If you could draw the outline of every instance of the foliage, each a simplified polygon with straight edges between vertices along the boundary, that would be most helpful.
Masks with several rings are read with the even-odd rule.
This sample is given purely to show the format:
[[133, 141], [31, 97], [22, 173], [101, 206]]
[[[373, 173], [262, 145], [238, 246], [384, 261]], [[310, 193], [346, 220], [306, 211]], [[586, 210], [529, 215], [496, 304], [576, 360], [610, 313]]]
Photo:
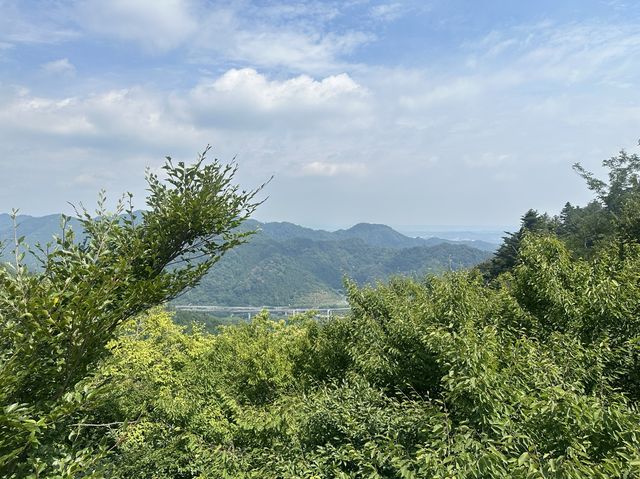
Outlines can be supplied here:
[[173, 322], [178, 325], [185, 326], [185, 331], [191, 331], [194, 327], [201, 328], [210, 333], [216, 333], [220, 326], [236, 324], [247, 321], [247, 317], [243, 315], [220, 316], [220, 313], [201, 311], [193, 311], [177, 309], [173, 313]]
[[337, 477], [424, 478], [537, 477], [636, 477], [640, 472], [640, 376], [638, 301], [640, 294], [640, 247], [629, 244], [621, 261], [615, 243], [589, 260], [576, 260], [558, 238], [523, 235], [518, 265], [491, 288], [474, 272], [449, 273], [420, 282], [398, 278], [385, 285], [361, 288], [347, 283], [351, 315], [322, 322], [308, 316], [277, 322], [262, 313], [252, 323], [223, 327], [216, 336], [197, 330], [188, 333], [170, 321], [167, 313], [157, 311], [121, 326], [120, 338], [111, 344], [112, 353], [93, 380], [114, 385], [84, 412], [91, 422], [120, 424], [108, 433], [113, 451], [101, 463], [111, 477], [176, 477], [333, 478]]
[[[211, 478], [628, 478], [640, 476], [640, 246], [636, 235], [637, 157], [622, 154], [604, 165], [612, 169], [607, 183], [578, 168], [598, 197], [584, 208], [567, 205], [558, 219], [528, 211], [519, 232], [508, 236], [487, 282], [481, 271], [453, 271], [423, 279], [395, 278], [385, 284], [361, 287], [351, 280], [344, 284], [351, 310], [349, 316], [319, 321], [310, 314], [275, 322], [264, 312], [248, 323], [218, 327], [215, 336], [197, 325], [179, 326], [168, 312], [150, 307], [179, 293], [225, 252], [225, 245], [245, 240], [241, 229], [233, 229], [252, 207], [253, 192], [240, 194], [244, 201], [223, 203], [237, 209], [220, 224], [212, 220], [221, 208], [200, 208], [212, 200], [198, 188], [221, 183], [202, 181], [189, 190], [190, 173], [169, 163], [170, 187], [151, 178], [152, 208], [139, 221], [100, 214], [96, 221], [85, 215], [87, 241], [77, 246], [70, 238], [58, 239], [58, 249], [43, 258], [43, 275], [29, 276], [21, 266], [18, 248], [15, 272], [2, 271], [0, 389], [5, 407], [0, 417], [3, 470], [14, 477]], [[195, 231], [193, 240], [183, 229]]]
[[574, 169], [585, 181], [589, 189], [595, 193], [596, 198], [584, 207], [574, 206], [567, 202], [559, 216], [551, 218], [547, 215], [539, 215], [535, 210], [529, 210], [522, 218], [521, 227], [518, 232], [508, 234], [492, 259], [482, 264], [479, 268], [487, 279], [494, 279], [500, 274], [511, 269], [516, 265], [520, 243], [525, 233], [553, 233], [562, 239], [577, 258], [591, 258], [603, 247], [607, 247], [613, 240], [619, 244], [619, 255], [625, 250], [622, 245], [640, 241], [640, 186], [638, 182], [640, 175], [640, 157], [636, 154], [631, 154], [621, 151], [618, 155], [605, 160], [601, 163], [608, 171], [608, 181], [601, 180], [578, 163], [574, 164]]
[[317, 241], [301, 238], [275, 241], [258, 234], [252, 241], [230, 252], [203, 280], [200, 286], [186, 293], [178, 302], [191, 304], [262, 305], [288, 305], [317, 307], [337, 305], [343, 302], [343, 279], [345, 275], [361, 283], [373, 283], [378, 280], [385, 280], [394, 275], [421, 277], [426, 274], [471, 267], [490, 257], [490, 253], [464, 245], [450, 244], [394, 249], [371, 246], [358, 239], [331, 241]]
[[233, 182], [236, 167], [204, 162], [208, 148], [193, 165], [174, 164], [169, 157], [163, 169], [164, 179], [150, 172], [146, 175], [149, 186], [148, 210], [135, 215], [129, 195], [127, 204], [123, 199], [113, 215], [104, 210], [105, 197], [101, 195], [95, 217], [84, 208], [79, 211], [76, 220], [81, 224], [85, 239], [81, 242], [74, 241], [73, 231], [65, 225], [53, 244], [35, 249], [33, 254], [42, 265], [40, 274], [29, 273], [24, 264], [25, 246], [20, 238], [15, 239], [15, 263], [0, 271], [0, 470], [8, 477], [45, 476], [72, 476], [87, 468], [84, 474], [90, 474], [102, 450], [100, 441], [87, 450], [79, 446], [72, 418], [78, 408], [93, 400], [101, 384], [87, 384], [87, 378], [105, 352], [105, 347], [120, 323], [177, 296], [187, 287], [192, 286], [231, 248], [245, 241], [250, 232], [238, 232], [235, 228], [252, 213], [258, 204], [254, 200], [257, 191], [241, 191]]
[[516, 233], [508, 233], [503, 238], [503, 242], [490, 260], [479, 265], [479, 270], [488, 278], [494, 279], [500, 274], [510, 270], [517, 264], [521, 243], [526, 233], [535, 233], [540, 234], [552, 232], [556, 229], [557, 220], [551, 218], [546, 214], [541, 215], [536, 210], [530, 209], [525, 213], [521, 219], [521, 227]]

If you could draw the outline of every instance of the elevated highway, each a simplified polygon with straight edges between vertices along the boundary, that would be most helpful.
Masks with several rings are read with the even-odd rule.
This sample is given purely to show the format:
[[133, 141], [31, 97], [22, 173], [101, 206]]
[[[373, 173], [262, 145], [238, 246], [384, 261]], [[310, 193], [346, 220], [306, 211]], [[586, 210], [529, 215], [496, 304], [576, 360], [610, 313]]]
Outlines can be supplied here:
[[302, 313], [311, 312], [315, 312], [318, 316], [329, 317], [336, 315], [342, 315], [346, 314], [350, 311], [350, 307], [318, 308], [279, 306], [266, 306], [262, 307], [248, 306], [228, 306], [206, 305], [173, 305], [174, 310], [213, 313], [223, 316], [244, 315], [248, 317], [254, 316], [262, 311], [266, 311], [270, 314], [276, 316], [287, 316]]

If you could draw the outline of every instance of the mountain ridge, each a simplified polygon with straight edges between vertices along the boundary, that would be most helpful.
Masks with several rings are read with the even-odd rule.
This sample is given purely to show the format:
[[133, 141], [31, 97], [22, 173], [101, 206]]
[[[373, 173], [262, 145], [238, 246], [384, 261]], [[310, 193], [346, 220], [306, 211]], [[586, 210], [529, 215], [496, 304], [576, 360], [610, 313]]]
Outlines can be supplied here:
[[453, 240], [435, 237], [425, 238], [408, 236], [401, 233], [387, 225], [375, 223], [358, 223], [346, 229], [339, 229], [333, 232], [320, 229], [314, 229], [287, 222], [261, 222], [254, 220], [249, 220], [252, 228], [256, 228], [269, 237], [276, 240], [289, 239], [296, 237], [303, 237], [315, 240], [333, 240], [355, 238], [359, 238], [372, 246], [400, 249], [415, 246], [431, 246], [444, 243], [465, 245], [485, 251], [491, 252], [495, 251], [498, 245], [490, 242], [479, 240]]
[[[431, 246], [444, 243], [453, 244], [462, 244], [485, 251], [494, 252], [498, 245], [489, 242], [478, 240], [453, 240], [436, 237], [425, 238], [407, 236], [385, 224], [360, 222], [348, 228], [331, 231], [310, 228], [290, 222], [261, 222], [250, 218], [240, 227], [244, 230], [255, 229], [274, 240], [285, 240], [295, 238], [306, 238], [318, 241], [325, 240], [336, 240], [354, 238], [359, 238], [372, 246], [401, 249], [416, 246]], [[53, 235], [61, 232], [60, 226], [61, 214], [51, 214], [42, 216], [18, 215], [16, 219], [18, 226], [18, 235], [45, 244], [52, 239]], [[9, 214], [0, 212], [0, 241], [6, 241], [13, 238], [13, 223]], [[80, 223], [72, 217], [70, 223], [72, 227], [78, 228]], [[81, 237], [81, 231], [76, 231], [77, 236]], [[36, 242], [27, 241], [32, 247]]]
[[[484, 249], [476, 247], [474, 241], [454, 241], [435, 238], [411, 238], [384, 224], [359, 223], [349, 228], [334, 231], [316, 230], [288, 222], [260, 222], [250, 218], [240, 228], [245, 231], [254, 230], [258, 232], [247, 242], [229, 251], [202, 280], [200, 284], [175, 300], [175, 304], [271, 306], [280, 305], [305, 306], [330, 306], [342, 304], [344, 297], [342, 290], [344, 277], [348, 277], [361, 284], [371, 284], [398, 275], [417, 277], [449, 270], [473, 267], [491, 256], [496, 246], [487, 243]], [[44, 245], [51, 240], [54, 234], [60, 234], [60, 214], [41, 217], [21, 215], [17, 219], [19, 236], [25, 236], [26, 243], [33, 246], [38, 242]], [[10, 245], [13, 241], [13, 222], [7, 214], [0, 216], [0, 240]], [[75, 219], [71, 224], [79, 241], [83, 236]], [[3, 260], [9, 260], [11, 251], [4, 250]]]

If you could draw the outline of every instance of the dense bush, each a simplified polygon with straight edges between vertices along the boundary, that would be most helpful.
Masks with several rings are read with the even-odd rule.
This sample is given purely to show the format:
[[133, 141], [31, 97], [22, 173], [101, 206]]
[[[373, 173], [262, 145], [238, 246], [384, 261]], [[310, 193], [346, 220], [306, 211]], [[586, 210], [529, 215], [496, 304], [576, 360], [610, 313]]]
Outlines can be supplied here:
[[[639, 348], [640, 249], [630, 244], [622, 261], [615, 245], [588, 261], [576, 261], [557, 238], [524, 237], [518, 266], [494, 287], [488, 287], [477, 273], [453, 273], [421, 282], [401, 279], [370, 289], [348, 285], [351, 315], [321, 323], [308, 316], [278, 323], [261, 314], [250, 324], [222, 327], [216, 336], [196, 330], [187, 334], [163, 312], [157, 311], [124, 325], [94, 381], [113, 385], [85, 412], [87, 422], [104, 425], [113, 451], [102, 463], [110, 477], [327, 477], [413, 478], [418, 477], [634, 477], [640, 473]], [[89, 441], [96, 427], [78, 429]]]

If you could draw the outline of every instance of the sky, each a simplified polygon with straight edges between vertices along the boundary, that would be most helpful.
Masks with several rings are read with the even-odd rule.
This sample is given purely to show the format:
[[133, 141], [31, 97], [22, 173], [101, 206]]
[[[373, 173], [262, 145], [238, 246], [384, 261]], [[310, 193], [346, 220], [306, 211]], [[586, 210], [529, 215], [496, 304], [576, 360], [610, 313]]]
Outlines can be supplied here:
[[608, 0], [539, 0], [533, 3], [508, 0], [345, 0], [341, 1], [81, 0], [0, 0], [0, 170], [3, 174], [0, 211], [20, 208], [21, 213], [37, 215], [69, 211], [69, 203], [93, 206], [101, 188], [115, 200], [122, 192], [133, 192], [136, 206], [144, 207], [146, 167], [157, 172], [167, 156], [189, 162], [210, 143], [212, 158], [238, 163], [237, 181], [248, 190], [274, 176], [263, 192], [267, 199], [255, 216], [262, 221], [289, 221], [309, 226], [345, 227], [362, 221], [398, 225], [514, 225], [529, 207], [556, 214], [566, 201], [584, 205], [592, 196], [570, 166], [577, 161], [598, 173], [600, 162], [623, 149], [637, 154], [640, 127], [640, 2]]

